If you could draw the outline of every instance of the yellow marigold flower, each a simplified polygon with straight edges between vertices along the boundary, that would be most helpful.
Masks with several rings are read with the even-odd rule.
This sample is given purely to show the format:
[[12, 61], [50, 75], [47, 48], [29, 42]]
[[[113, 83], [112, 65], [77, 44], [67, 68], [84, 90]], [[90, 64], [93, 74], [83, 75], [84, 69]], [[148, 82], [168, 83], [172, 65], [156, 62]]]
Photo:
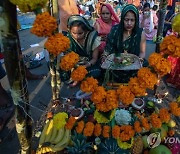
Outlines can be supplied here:
[[130, 87], [128, 86], [124, 86], [122, 85], [118, 88], [117, 93], [121, 102], [125, 105], [130, 105], [133, 101], [135, 97], [134, 95], [131, 91]]
[[73, 81], [82, 81], [84, 79], [88, 72], [85, 67], [86, 66], [79, 66], [77, 69], [73, 70], [72, 74], [71, 72], [71, 77]]
[[94, 92], [94, 91], [98, 86], [98, 81], [92, 77], [88, 77], [84, 82], [83, 80], [80, 86], [80, 89], [84, 92], [91, 93], [89, 92]]
[[59, 129], [64, 127], [66, 123], [66, 119], [68, 118], [68, 114], [64, 112], [60, 113], [58, 113], [53, 116], [53, 124], [56, 129]]
[[72, 51], [73, 52], [71, 52], [67, 54], [61, 59], [60, 63], [60, 67], [62, 70], [69, 71], [70, 71], [73, 67], [74, 69], [75, 63], [76, 65], [79, 60], [79, 55]]
[[61, 33], [57, 33], [57, 34], [50, 37], [48, 39], [45, 43], [44, 45], [45, 47], [48, 51], [49, 52], [54, 55], [56, 56], [63, 52], [64, 52], [70, 48], [70, 42], [69, 38], [65, 36]]
[[157, 83], [158, 79], [156, 75], [157, 74], [152, 73], [149, 68], [142, 67], [144, 68], [139, 69], [138, 74], [137, 74], [139, 82], [141, 83], [140, 85], [144, 88], [154, 89], [154, 85]]
[[180, 14], [177, 14], [174, 18], [172, 22], [172, 27], [173, 31], [180, 33]]
[[57, 27], [56, 19], [49, 14], [48, 12], [43, 12], [45, 13], [39, 14], [37, 15], [35, 21], [34, 20], [33, 26], [31, 30], [32, 33], [40, 37], [44, 37], [51, 36], [56, 29]]

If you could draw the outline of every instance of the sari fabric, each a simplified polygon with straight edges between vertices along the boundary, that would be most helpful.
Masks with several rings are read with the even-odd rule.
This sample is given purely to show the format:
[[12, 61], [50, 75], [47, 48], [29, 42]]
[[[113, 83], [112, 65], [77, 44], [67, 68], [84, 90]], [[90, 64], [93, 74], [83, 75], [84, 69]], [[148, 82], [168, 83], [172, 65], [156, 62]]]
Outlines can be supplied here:
[[[134, 54], [138, 56], [139, 56], [140, 52], [140, 46], [142, 30], [143, 29], [139, 28], [139, 14], [137, 9], [134, 5], [130, 4], [124, 7], [121, 14], [121, 20], [120, 24], [113, 26], [110, 33], [108, 34], [106, 47], [105, 48], [105, 52], [110, 53], [114, 53], [119, 54], [117, 53], [122, 53], [125, 51], [127, 51], [129, 53]], [[135, 13], [136, 17], [135, 27], [134, 28], [132, 33], [130, 37], [124, 41], [123, 41], [124, 23], [124, 18], [126, 14], [128, 11], [132, 11]]]
[[[96, 29], [98, 33], [99, 36], [107, 36], [107, 34], [109, 34], [112, 27], [113, 26], [119, 23], [119, 18], [118, 18], [110, 4], [105, 4], [105, 3], [101, 5], [100, 12], [101, 12], [103, 6], [106, 6], [107, 8], [110, 12], [112, 16], [111, 17], [112, 22], [113, 23], [109, 24], [103, 21], [102, 16], [96, 20], [94, 27], [98, 27]], [[101, 41], [100, 49], [99, 47], [100, 52], [103, 52], [104, 49], [106, 44], [106, 41]]]

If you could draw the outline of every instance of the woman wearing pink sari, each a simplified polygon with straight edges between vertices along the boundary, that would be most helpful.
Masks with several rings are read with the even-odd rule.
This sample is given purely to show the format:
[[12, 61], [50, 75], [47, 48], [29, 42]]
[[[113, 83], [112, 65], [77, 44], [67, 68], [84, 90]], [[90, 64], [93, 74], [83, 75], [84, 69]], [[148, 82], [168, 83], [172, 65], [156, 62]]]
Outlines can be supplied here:
[[99, 52], [102, 53], [106, 44], [106, 39], [108, 34], [109, 34], [112, 27], [113, 26], [119, 23], [119, 18], [118, 18], [110, 4], [102, 4], [100, 10], [100, 18], [96, 19], [96, 21], [94, 25], [94, 28], [97, 30], [98, 34], [101, 38], [101, 45], [99, 47]]

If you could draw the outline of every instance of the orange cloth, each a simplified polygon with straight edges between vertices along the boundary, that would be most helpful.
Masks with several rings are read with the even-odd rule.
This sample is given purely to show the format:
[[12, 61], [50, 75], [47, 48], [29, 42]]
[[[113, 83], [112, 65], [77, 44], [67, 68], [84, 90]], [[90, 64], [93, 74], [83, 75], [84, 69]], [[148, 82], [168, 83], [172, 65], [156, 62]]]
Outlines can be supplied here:
[[172, 6], [172, 4], [173, 0], [168, 0], [168, 5]]
[[58, 0], [59, 14], [60, 20], [60, 24], [59, 26], [60, 30], [65, 31], [67, 31], [67, 21], [70, 16], [75, 14], [79, 14], [78, 8], [76, 4], [75, 0]]

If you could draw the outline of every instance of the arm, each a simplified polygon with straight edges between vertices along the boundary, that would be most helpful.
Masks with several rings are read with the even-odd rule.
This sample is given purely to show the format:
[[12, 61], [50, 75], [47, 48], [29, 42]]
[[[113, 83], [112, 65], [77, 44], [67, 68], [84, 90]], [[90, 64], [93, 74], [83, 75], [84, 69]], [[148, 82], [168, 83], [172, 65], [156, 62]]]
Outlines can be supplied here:
[[98, 32], [99, 35], [100, 26], [98, 22], [96, 21], [94, 25], [95, 30]]
[[86, 67], [90, 67], [90, 66], [95, 64], [97, 62], [99, 54], [99, 50], [98, 47], [94, 49], [92, 55], [92, 59], [84, 66]]
[[139, 57], [141, 58], [145, 58], [146, 44], [146, 38], [144, 32], [142, 32], [140, 46], [140, 53]]

